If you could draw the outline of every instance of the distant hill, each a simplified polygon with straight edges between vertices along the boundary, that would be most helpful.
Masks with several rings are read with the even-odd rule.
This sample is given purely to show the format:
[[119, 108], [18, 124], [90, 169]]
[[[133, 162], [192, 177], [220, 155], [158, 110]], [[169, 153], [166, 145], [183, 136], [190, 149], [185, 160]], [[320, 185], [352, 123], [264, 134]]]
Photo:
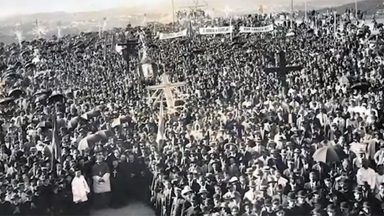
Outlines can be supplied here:
[[[128, 24], [137, 25], [153, 21], [165, 23], [172, 21], [170, 0], [156, 0], [157, 3], [147, 7], [126, 7], [95, 11], [72, 13], [63, 12], [41, 13], [0, 18], [0, 41], [8, 43], [17, 42], [16, 38], [15, 31], [20, 31], [24, 39], [29, 40], [34, 37], [33, 33], [36, 21], [37, 20], [46, 33], [44, 37], [49, 37], [58, 33], [58, 26], [61, 26], [61, 30], [62, 34], [75, 34], [80, 32], [97, 31], [103, 22], [103, 18], [107, 17], [107, 29], [114, 27], [123, 27]], [[258, 12], [261, 5], [266, 9], [265, 12], [278, 12], [290, 10], [290, 0], [276, 0], [272, 1], [268, 0], [243, 0], [239, 1], [227, 0], [200, 0], [201, 3], [209, 5], [206, 9], [211, 11], [216, 16], [224, 16], [224, 8], [229, 7], [233, 15], [239, 14], [254, 13]], [[341, 12], [348, 8], [354, 8], [353, 0], [307, 0], [308, 10], [325, 8], [324, 11], [328, 8], [336, 8]], [[364, 11], [373, 11], [382, 4], [383, 0], [366, 0], [358, 2], [358, 8]], [[177, 10], [183, 6], [192, 5], [192, 0], [175, 0]], [[294, 0], [294, 4], [295, 10], [303, 10], [305, 0]]]
[[[357, 2], [357, 6], [358, 10], [365, 12], [366, 12], [371, 15], [375, 13], [378, 9], [380, 9], [384, 8], [383, 2], [384, 2], [383, 0], [362, 0], [364, 1], [359, 1]], [[343, 12], [347, 9], [355, 9], [355, 4], [354, 2], [352, 3], [345, 4], [331, 9], [335, 9], [338, 13], [342, 13]], [[327, 10], [329, 8], [324, 8], [319, 12], [323, 12]]]

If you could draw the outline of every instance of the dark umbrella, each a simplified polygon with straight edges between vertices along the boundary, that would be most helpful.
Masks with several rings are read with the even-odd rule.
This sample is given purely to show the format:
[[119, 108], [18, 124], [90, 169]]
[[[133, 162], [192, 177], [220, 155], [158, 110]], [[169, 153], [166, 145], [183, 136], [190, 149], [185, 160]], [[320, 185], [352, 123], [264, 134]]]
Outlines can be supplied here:
[[33, 63], [29, 63], [25, 65], [25, 68], [30, 68], [31, 67], [36, 68], [36, 65]]
[[95, 134], [101, 137], [102, 140], [108, 140], [109, 137], [113, 136], [113, 132], [108, 130], [102, 130], [95, 133]]
[[63, 94], [59, 93], [54, 93], [48, 98], [48, 102], [52, 104], [52, 103], [63, 102], [65, 101], [65, 96]]
[[13, 89], [9, 92], [8, 96], [13, 98], [16, 99], [21, 97], [24, 93], [24, 91], [18, 88], [14, 89]]
[[35, 96], [44, 95], [50, 95], [52, 91], [48, 89], [43, 89], [39, 90], [34, 94]]
[[313, 157], [314, 161], [326, 163], [335, 162], [339, 162], [340, 160], [340, 158], [336, 151], [334, 147], [330, 145], [327, 145], [316, 150], [312, 157]]
[[361, 90], [364, 91], [368, 91], [368, 90], [370, 86], [371, 85], [367, 82], [364, 81], [356, 83], [351, 86], [351, 89]]
[[22, 76], [19, 74], [15, 72], [11, 71], [8, 72], [3, 75], [3, 79], [5, 80], [18, 79], [22, 79]]
[[81, 118], [83, 117], [77, 116], [73, 118], [68, 122], [68, 123], [67, 127], [70, 129], [74, 129], [75, 128], [80, 124], [83, 122], [85, 122], [85, 119]]

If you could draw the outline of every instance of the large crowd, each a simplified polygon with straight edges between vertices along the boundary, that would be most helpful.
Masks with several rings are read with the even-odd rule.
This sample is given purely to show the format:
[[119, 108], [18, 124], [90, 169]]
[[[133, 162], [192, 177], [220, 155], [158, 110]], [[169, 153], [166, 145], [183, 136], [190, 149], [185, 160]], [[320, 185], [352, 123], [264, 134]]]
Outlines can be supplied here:
[[[288, 21], [278, 22], [276, 17], [265, 15], [251, 15], [230, 20], [222, 18], [200, 25], [207, 26], [217, 23], [224, 25], [263, 25], [274, 23], [276, 29], [270, 33], [221, 35], [196, 35], [168, 40], [159, 40], [153, 27], [129, 27], [101, 33], [84, 33], [52, 39], [39, 39], [18, 44], [0, 44], [1, 98], [0, 157], [0, 215], [87, 215], [90, 208], [120, 207], [137, 197], [152, 206], [157, 215], [184, 216], [284, 216], [335, 216], [339, 215], [368, 216], [384, 215], [384, 172], [383, 57], [383, 29], [370, 29], [354, 19], [352, 10], [336, 16], [338, 25], [334, 27], [335, 15], [311, 13], [306, 22]], [[158, 83], [158, 74], [167, 73], [173, 81], [183, 81], [187, 83], [181, 90], [186, 98], [183, 108], [165, 117], [165, 139], [157, 141], [159, 107], [148, 102], [149, 92], [146, 88], [149, 84]], [[139, 49], [145, 48], [150, 60], [158, 66], [154, 77], [146, 79], [139, 73], [141, 54], [130, 57], [129, 65], [114, 49], [111, 35], [116, 40], [140, 39]], [[285, 51], [288, 65], [300, 65], [304, 69], [288, 73], [288, 90], [282, 92], [278, 74], [266, 74], [264, 69], [275, 65], [278, 51]], [[173, 25], [156, 26], [158, 30], [176, 29]]]

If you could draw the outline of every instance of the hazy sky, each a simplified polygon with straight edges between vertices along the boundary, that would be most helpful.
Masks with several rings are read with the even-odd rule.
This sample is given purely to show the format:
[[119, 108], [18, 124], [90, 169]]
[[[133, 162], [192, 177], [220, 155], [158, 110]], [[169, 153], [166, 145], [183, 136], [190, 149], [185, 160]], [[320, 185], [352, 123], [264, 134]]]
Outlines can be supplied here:
[[18, 14], [28, 14], [42, 12], [62, 11], [69, 12], [74, 12], [95, 10], [99, 10], [117, 7], [126, 7], [131, 6], [144, 5], [150, 3], [156, 3], [163, 0], [0, 0], [0, 16], [6, 16]]
[[[42, 12], [50, 12], [57, 11], [74, 12], [95, 10], [99, 10], [118, 7], [120, 7], [158, 5], [164, 6], [171, 5], [171, 0], [0, 0], [0, 17], [21, 14], [28, 14]], [[261, 4], [270, 5], [278, 5], [285, 4], [289, 5], [290, 0], [205, 0], [209, 5], [214, 4], [235, 4], [236, 6], [241, 5], [241, 7], [248, 6], [256, 7]], [[355, 1], [353, 0], [306, 0], [311, 4], [333, 4], [337, 3], [341, 4]], [[194, 0], [174, 0], [176, 5], [181, 4], [192, 3]], [[304, 0], [294, 0], [296, 4], [303, 4]]]

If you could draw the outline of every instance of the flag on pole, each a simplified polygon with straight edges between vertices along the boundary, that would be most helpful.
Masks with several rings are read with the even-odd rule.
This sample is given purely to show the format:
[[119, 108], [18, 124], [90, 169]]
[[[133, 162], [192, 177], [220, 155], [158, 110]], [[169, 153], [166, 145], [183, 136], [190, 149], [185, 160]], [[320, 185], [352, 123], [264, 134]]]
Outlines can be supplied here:
[[164, 140], [165, 138], [165, 126], [164, 115], [165, 115], [164, 111], [163, 102], [161, 102], [160, 105], [159, 117], [158, 130], [156, 141], [159, 144], [161, 140]]
[[51, 165], [53, 170], [54, 164], [54, 162], [57, 161], [61, 162], [61, 147], [60, 140], [58, 132], [56, 114], [53, 118], [53, 124], [52, 137], [51, 150], [52, 148], [51, 154], [52, 152], [51, 157], [52, 163]]

